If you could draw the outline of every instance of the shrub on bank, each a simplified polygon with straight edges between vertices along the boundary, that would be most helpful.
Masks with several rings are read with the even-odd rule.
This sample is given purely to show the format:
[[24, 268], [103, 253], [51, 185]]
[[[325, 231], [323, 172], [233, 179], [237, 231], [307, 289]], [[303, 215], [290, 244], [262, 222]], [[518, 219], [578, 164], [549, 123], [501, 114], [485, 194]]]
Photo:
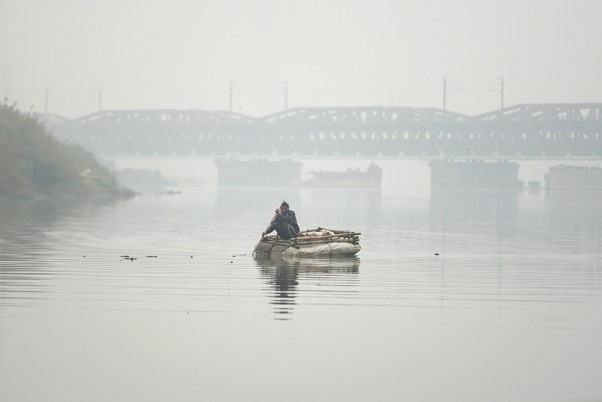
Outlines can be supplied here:
[[131, 195], [131, 191], [120, 186], [112, 173], [99, 164], [91, 153], [76, 145], [62, 143], [49, 134], [33, 113], [19, 111], [15, 104], [9, 105], [6, 101], [0, 105], [0, 195], [12, 197], [36, 197], [40, 196], [59, 197], [78, 197]]

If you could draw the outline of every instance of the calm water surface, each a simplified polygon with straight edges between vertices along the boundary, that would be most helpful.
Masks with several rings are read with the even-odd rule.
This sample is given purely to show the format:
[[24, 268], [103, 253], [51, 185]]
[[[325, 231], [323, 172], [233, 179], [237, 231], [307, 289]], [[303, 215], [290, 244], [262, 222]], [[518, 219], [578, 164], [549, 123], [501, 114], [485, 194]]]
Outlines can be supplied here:
[[[184, 190], [180, 195], [146, 195], [110, 204], [79, 206], [45, 202], [0, 202], [0, 401], [556, 401], [602, 401], [602, 197], [594, 195], [542, 195], [490, 193], [451, 193], [412, 197], [379, 192], [221, 189], [212, 186]], [[296, 212], [303, 228], [320, 226], [361, 231], [363, 248], [356, 259], [254, 259], [250, 251], [284, 195]]]

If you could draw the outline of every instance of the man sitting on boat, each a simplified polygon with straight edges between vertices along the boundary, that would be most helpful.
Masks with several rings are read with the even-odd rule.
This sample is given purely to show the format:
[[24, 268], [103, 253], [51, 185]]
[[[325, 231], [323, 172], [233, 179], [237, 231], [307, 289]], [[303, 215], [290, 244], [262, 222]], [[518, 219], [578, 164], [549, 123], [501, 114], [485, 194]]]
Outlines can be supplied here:
[[262, 234], [262, 238], [275, 230], [280, 238], [287, 240], [299, 236], [300, 229], [297, 223], [295, 212], [289, 209], [289, 204], [285, 201], [283, 201], [279, 209], [275, 209], [275, 214], [272, 220], [266, 229]]

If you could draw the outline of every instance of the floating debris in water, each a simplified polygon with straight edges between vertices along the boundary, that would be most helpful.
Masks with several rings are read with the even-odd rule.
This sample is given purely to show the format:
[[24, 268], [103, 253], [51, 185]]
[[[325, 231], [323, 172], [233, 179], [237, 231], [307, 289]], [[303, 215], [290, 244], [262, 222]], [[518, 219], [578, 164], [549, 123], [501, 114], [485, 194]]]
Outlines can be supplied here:
[[148, 258], [159, 258], [155, 255], [156, 256], [151, 255], [145, 257]]
[[439, 253], [434, 253], [435, 256], [439, 256]]

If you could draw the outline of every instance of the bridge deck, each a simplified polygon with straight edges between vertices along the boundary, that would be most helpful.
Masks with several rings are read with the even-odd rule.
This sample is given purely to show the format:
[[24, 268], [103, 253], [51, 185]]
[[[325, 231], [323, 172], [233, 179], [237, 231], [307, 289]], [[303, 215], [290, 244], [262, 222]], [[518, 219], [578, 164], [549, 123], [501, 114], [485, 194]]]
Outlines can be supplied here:
[[469, 116], [433, 108], [383, 107], [296, 108], [259, 118], [221, 111], [141, 110], [105, 111], [70, 120], [55, 117], [46, 121], [61, 140], [78, 143], [96, 153], [111, 155], [122, 155], [220, 157], [234, 155], [241, 157], [290, 157], [403, 158], [528, 159], [578, 159], [597, 160], [602, 158], [602, 103], [534, 104], [519, 105], [474, 116]]

